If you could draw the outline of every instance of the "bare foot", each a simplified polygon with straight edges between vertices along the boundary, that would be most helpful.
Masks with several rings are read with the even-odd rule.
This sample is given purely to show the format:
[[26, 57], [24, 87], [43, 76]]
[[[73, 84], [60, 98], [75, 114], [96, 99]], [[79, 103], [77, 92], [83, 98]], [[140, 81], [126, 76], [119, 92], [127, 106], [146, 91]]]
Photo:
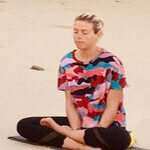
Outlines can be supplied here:
[[51, 127], [50, 124], [52, 118], [42, 118], [39, 123], [40, 123], [40, 125], [44, 126]]
[[50, 126], [48, 122], [48, 118], [42, 118], [39, 123], [41, 126], [51, 127]]
[[44, 125], [42, 126], [47, 125], [52, 128], [56, 125], [59, 125], [50, 117], [46, 117], [48, 118], [42, 118], [40, 121], [40, 125]]
[[72, 131], [73, 130], [70, 126], [64, 125], [61, 126], [62, 130], [67, 130]]
[[66, 131], [70, 130], [69, 126], [61, 126], [54, 121], [51, 117], [47, 117], [49, 118], [42, 118], [40, 121], [40, 125], [49, 127], [62, 134], [64, 134], [64, 131], [68, 130]]

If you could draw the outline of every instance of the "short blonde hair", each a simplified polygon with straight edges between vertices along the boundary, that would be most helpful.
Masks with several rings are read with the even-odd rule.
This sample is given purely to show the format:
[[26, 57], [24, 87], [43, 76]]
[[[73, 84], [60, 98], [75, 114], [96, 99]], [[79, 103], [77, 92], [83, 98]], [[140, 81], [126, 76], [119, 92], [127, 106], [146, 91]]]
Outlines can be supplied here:
[[102, 19], [99, 18], [95, 15], [85, 13], [83, 14], [82, 14], [76, 17], [75, 20], [75, 21], [79, 20], [80, 21], [86, 21], [93, 24], [93, 29], [95, 34], [96, 34], [100, 31], [101, 34], [103, 34], [104, 21], [103, 23]]

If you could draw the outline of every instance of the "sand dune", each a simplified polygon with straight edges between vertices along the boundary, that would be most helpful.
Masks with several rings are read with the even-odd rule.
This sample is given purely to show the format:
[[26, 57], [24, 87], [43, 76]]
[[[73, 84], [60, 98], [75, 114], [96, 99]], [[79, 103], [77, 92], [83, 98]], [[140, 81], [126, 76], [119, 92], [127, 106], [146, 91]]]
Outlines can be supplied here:
[[[113, 0], [60, 0], [0, 0], [0, 71], [0, 83], [1, 99], [0, 104], [1, 122], [0, 126], [1, 132], [1, 138], [0, 145], [1, 149], [9, 150], [35, 150], [48, 149], [45, 147], [34, 146], [13, 142], [6, 139], [7, 136], [17, 134], [16, 129], [16, 125], [18, 120], [24, 117], [33, 116], [56, 115], [65, 115], [65, 103], [64, 94], [56, 89], [58, 67], [61, 57], [75, 47], [72, 37], [72, 28], [74, 17], [79, 14], [85, 12], [93, 13], [103, 18], [105, 24], [104, 31], [104, 35], [99, 43], [100, 45], [116, 54], [123, 62], [125, 67], [129, 85], [129, 87], [125, 89], [125, 104], [127, 115], [127, 126], [129, 130], [133, 130], [136, 136], [139, 146], [147, 148], [150, 148], [149, 138], [150, 139], [149, 129], [150, 125], [149, 93], [150, 75], [149, 65], [150, 63], [150, 47], [149, 43], [150, 27], [150, 0], [121, 0], [117, 1]], [[46, 71], [38, 71], [29, 69], [34, 65], [42, 66]]]

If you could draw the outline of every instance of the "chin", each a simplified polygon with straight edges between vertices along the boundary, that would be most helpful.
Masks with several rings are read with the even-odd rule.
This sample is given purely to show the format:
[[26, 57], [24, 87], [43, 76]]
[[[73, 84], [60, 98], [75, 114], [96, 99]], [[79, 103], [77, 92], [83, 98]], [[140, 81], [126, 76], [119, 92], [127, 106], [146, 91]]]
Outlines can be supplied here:
[[87, 47], [79, 46], [75, 46], [79, 49], [82, 50], [87, 50]]

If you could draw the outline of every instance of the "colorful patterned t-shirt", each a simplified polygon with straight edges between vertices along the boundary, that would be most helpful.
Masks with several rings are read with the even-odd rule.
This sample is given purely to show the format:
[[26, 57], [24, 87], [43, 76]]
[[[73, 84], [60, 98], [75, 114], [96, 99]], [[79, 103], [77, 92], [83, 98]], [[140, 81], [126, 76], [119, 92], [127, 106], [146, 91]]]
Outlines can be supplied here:
[[[81, 119], [81, 127], [85, 128], [89, 128], [97, 126], [101, 118], [106, 107], [107, 96], [110, 88], [111, 89], [119, 90], [121, 89], [128, 86], [128, 84], [126, 81], [125, 73], [123, 65], [119, 58], [107, 50], [103, 48], [102, 49], [99, 53], [99, 55], [87, 63], [85, 63], [79, 60], [75, 57], [75, 53], [76, 49], [66, 54], [61, 60], [59, 67], [58, 82], [57, 86], [58, 90], [63, 90], [61, 91], [70, 90], [71, 96], [72, 96], [72, 100], [79, 115]], [[117, 114], [113, 123], [113, 125], [117, 126], [126, 127], [126, 115], [123, 104], [123, 94], [122, 96], [122, 100], [118, 108]]]

